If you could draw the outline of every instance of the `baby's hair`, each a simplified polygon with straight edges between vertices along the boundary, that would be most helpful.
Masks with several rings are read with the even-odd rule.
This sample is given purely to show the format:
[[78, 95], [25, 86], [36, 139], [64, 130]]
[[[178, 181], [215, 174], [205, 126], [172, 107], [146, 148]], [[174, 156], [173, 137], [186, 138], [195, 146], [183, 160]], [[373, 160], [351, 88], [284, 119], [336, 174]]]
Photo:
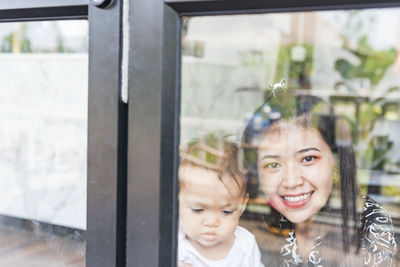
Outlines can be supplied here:
[[[199, 167], [216, 173], [219, 181], [223, 183], [229, 192], [231, 193], [228, 187], [226, 186], [223, 178], [227, 177], [234, 180], [240, 191], [241, 195], [244, 195], [246, 191], [246, 185], [244, 175], [239, 168], [238, 163], [239, 145], [225, 139], [220, 142], [212, 142], [215, 141], [214, 135], [209, 135], [204, 138], [200, 138], [191, 142], [184, 148], [180, 148], [180, 164], [179, 168], [181, 169], [185, 167]], [[184, 179], [179, 174], [179, 184], [182, 189], [184, 186]], [[200, 141], [204, 139], [204, 142]]]

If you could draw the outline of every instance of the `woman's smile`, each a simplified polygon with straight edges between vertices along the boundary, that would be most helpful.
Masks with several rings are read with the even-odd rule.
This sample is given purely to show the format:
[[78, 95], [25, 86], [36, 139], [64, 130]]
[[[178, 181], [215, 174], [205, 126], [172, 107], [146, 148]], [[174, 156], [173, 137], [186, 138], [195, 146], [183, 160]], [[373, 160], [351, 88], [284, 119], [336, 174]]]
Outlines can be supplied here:
[[312, 196], [313, 191], [311, 192], [298, 194], [296, 195], [281, 195], [282, 200], [285, 205], [290, 208], [299, 208], [303, 207], [308, 203]]

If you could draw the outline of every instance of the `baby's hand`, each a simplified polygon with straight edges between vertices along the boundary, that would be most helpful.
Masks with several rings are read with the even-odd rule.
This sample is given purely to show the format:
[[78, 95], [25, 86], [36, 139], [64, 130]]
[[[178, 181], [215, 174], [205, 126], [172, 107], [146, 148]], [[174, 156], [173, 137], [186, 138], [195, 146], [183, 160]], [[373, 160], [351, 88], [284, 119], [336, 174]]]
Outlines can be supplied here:
[[182, 261], [180, 261], [179, 260], [178, 265], [177, 267], [191, 267], [191, 265], [187, 264]]

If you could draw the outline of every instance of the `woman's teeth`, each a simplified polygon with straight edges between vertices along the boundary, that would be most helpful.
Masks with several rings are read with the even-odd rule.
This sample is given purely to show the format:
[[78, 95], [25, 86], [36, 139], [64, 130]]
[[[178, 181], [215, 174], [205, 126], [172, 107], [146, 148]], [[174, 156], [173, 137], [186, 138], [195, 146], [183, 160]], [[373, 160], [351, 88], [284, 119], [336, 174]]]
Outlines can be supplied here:
[[289, 202], [295, 202], [307, 199], [311, 194], [311, 191], [310, 193], [302, 194], [304, 195], [294, 196], [283, 196], [284, 199]]

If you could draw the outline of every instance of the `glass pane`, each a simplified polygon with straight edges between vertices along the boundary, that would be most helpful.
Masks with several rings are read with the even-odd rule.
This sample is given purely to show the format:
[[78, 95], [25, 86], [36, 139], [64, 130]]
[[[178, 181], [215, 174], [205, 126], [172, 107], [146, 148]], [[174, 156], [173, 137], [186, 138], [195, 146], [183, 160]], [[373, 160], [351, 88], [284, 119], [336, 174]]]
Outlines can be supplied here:
[[181, 117], [179, 183], [179, 212], [178, 261], [192, 266], [226, 264], [221, 266], [389, 266], [398, 266], [400, 260], [397, 246], [400, 230], [400, 68], [400, 9], [382, 9], [219, 16], [183, 17]]
[[7, 23], [0, 24], [0, 79], [2, 83], [0, 90], [0, 119], [3, 125], [0, 129], [0, 170], [2, 174], [0, 180], [0, 227], [1, 237], [0, 244], [0, 266], [85, 266], [86, 194], [88, 71], [88, 21], [47, 21], [45, 22]]

